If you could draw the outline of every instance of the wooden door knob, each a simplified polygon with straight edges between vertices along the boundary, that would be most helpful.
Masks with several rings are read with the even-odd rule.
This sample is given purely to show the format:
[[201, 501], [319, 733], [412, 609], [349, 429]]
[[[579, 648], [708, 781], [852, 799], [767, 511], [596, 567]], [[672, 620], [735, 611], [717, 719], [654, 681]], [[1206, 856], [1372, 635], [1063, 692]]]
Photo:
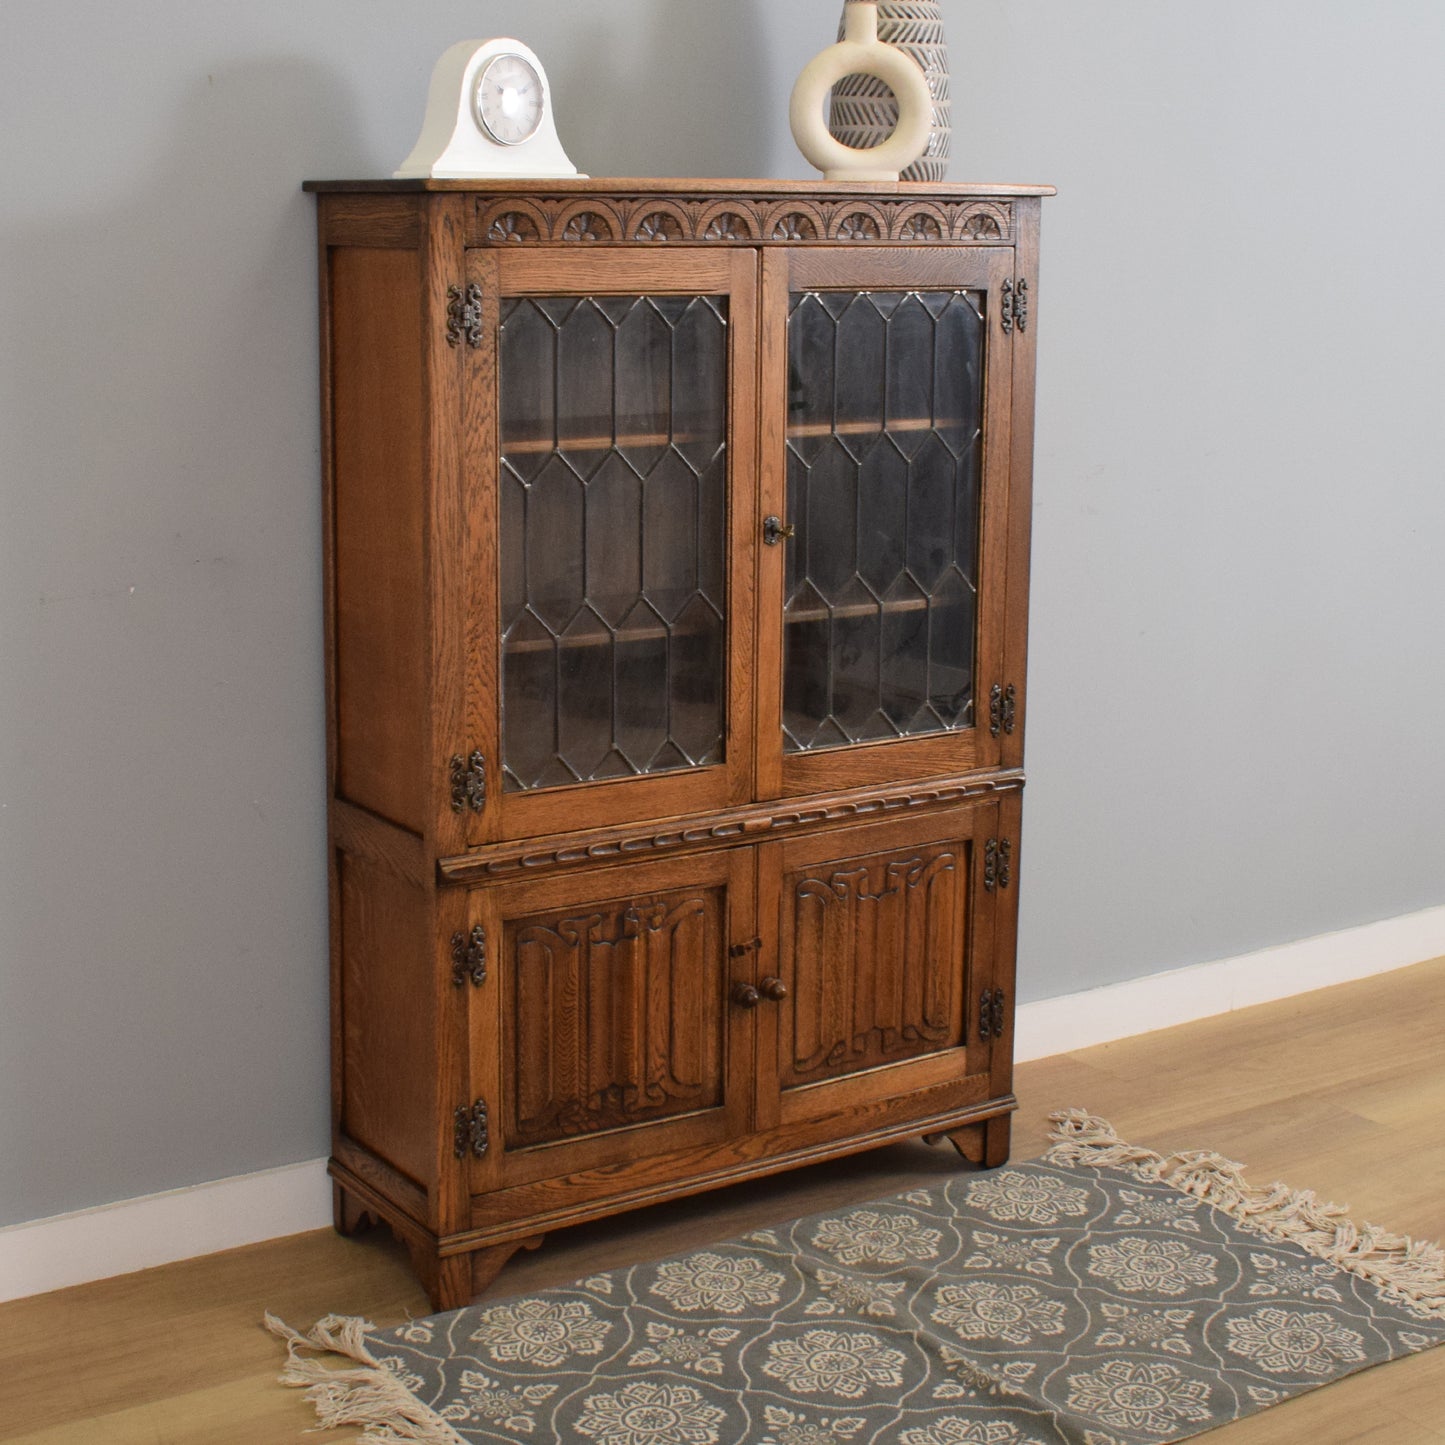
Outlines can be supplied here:
[[738, 983], [733, 986], [731, 996], [732, 1002], [742, 1008], [750, 1009], [755, 1007], [760, 1003], [762, 996], [758, 989], [749, 984]]
[[759, 987], [763, 996], [773, 1001], [781, 1001], [789, 997], [789, 991], [783, 980], [775, 976], [768, 976], [762, 980]]

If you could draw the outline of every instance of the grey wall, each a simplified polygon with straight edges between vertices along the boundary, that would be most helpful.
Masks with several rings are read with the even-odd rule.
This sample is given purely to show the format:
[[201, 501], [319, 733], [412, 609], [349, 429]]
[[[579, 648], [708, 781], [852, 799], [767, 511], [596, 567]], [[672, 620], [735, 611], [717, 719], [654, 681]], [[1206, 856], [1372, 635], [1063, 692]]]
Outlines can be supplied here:
[[[253, 0], [242, 6], [4, 0], [0, 72], [0, 507], [0, 1224], [321, 1155], [326, 1149], [324, 901], [313, 237], [303, 177], [386, 174], [412, 146], [432, 60], [458, 37], [512, 32], [534, 43], [552, 72], [564, 140], [593, 174], [806, 174], [785, 129], [790, 80], [833, 30], [837, 0], [472, 0]], [[1434, 559], [1445, 530], [1445, 270], [1442, 266], [1445, 9], [1431, 0], [1226, 0], [1203, 6], [1140, 0], [948, 0], [958, 100], [954, 179], [1052, 182], [1036, 311], [1041, 346], [1028, 829], [1023, 871], [1022, 994], [1037, 999], [1444, 902], [1445, 582]]]

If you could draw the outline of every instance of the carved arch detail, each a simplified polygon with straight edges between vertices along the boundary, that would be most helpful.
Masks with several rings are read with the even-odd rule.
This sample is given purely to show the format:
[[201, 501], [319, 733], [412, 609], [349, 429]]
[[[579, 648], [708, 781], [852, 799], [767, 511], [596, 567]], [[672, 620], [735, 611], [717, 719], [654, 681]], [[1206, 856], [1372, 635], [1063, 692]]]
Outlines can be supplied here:
[[699, 195], [681, 193], [635, 196], [619, 193], [553, 196], [478, 196], [466, 237], [469, 245], [500, 246], [520, 244], [639, 244], [670, 241], [704, 245], [917, 244], [955, 245], [1006, 244], [1014, 240], [1012, 206], [1007, 200], [948, 201], [924, 197], [793, 196]]

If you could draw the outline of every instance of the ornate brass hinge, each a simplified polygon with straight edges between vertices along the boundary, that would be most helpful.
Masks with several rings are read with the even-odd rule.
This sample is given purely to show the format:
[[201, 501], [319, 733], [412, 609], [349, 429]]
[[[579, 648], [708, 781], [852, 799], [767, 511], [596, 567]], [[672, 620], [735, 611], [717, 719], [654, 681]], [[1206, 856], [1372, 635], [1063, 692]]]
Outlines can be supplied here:
[[464, 288], [457, 285], [449, 286], [447, 292], [447, 317], [446, 338], [449, 345], [455, 348], [464, 340], [469, 348], [478, 349], [483, 343], [483, 294], [480, 285], [471, 282]]
[[482, 813], [486, 802], [486, 772], [484, 755], [479, 751], [473, 751], [466, 759], [459, 755], [453, 756], [450, 762], [451, 794], [451, 807], [454, 812], [460, 813], [468, 809], [475, 813]]
[[1006, 334], [1010, 334], [1016, 324], [1020, 332], [1027, 330], [1028, 316], [1028, 284], [1026, 278], [1021, 277], [1016, 280], [1008, 279], [1003, 280], [1001, 291], [1000, 316], [1001, 329]]
[[984, 851], [984, 872], [983, 881], [985, 889], [991, 892], [998, 888], [1005, 889], [1009, 887], [1011, 882], [1011, 840], [990, 838], [986, 841]]
[[980, 996], [978, 1027], [979, 1039], [984, 1042], [1002, 1037], [1005, 1023], [1005, 995], [1002, 989], [983, 989]]
[[470, 935], [460, 932], [454, 933], [451, 941], [453, 964], [453, 983], [462, 988], [469, 980], [475, 987], [481, 987], [487, 979], [486, 945], [485, 930], [479, 925], [471, 930]]
[[459, 1159], [464, 1159], [469, 1152], [478, 1159], [484, 1156], [489, 1146], [488, 1109], [484, 1100], [478, 1099], [472, 1106], [460, 1105], [454, 1112], [454, 1154]]
[[996, 737], [1002, 732], [1012, 735], [1015, 727], [1016, 693], [1015, 686], [1011, 683], [1006, 686], [995, 683], [991, 689], [989, 703], [989, 728], [991, 736]]

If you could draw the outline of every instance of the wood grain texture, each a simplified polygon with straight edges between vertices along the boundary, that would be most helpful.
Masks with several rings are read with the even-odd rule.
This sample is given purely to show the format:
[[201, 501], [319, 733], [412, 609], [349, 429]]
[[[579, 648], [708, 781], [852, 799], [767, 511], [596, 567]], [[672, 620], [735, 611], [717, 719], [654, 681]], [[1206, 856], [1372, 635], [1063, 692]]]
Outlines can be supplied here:
[[658, 1202], [685, 1197], [829, 1159], [837, 1159], [906, 1138], [948, 1131], [1016, 1108], [1014, 1098], [988, 1098], [986, 1078], [960, 1076], [954, 1060], [941, 1056], [897, 1071], [944, 1073], [939, 1083], [894, 1095], [851, 1078], [833, 1086], [837, 1108], [826, 1114], [812, 1104], [800, 1119], [774, 1129], [736, 1135], [705, 1148], [692, 1147], [673, 1156], [621, 1157], [616, 1149], [596, 1167], [474, 1197], [474, 1229], [450, 1242], [454, 1248], [481, 1246], [516, 1238], [532, 1229], [550, 1230]]
[[[465, 348], [461, 410], [463, 467], [452, 541], [461, 565], [455, 580], [462, 606], [450, 608], [463, 652], [455, 659], [464, 692], [451, 754], [466, 755], [475, 749], [490, 761], [489, 786], [501, 791], [501, 720], [497, 700], [501, 696], [500, 641], [500, 556], [501, 538], [498, 465], [499, 447], [499, 342], [501, 291], [499, 259], [492, 253], [469, 249], [465, 257], [465, 281], [479, 288], [482, 298], [483, 345]], [[459, 829], [471, 845], [494, 840], [503, 836], [502, 809], [495, 807], [468, 816]]]
[[[761, 254], [761, 296], [758, 377], [758, 514], [788, 520], [787, 453], [789, 386], [788, 324], [790, 297], [790, 264], [786, 252], [771, 250]], [[787, 544], [753, 546], [757, 594], [757, 636], [753, 666], [758, 723], [755, 736], [755, 784], [759, 799], [776, 798], [782, 793], [781, 721], [783, 714], [784, 593], [786, 588]]]
[[428, 884], [433, 876], [432, 860], [423, 838], [343, 799], [334, 799], [329, 810], [331, 836], [334, 846], [342, 851], [368, 860], [419, 886]]
[[337, 1184], [380, 1218], [395, 1219], [399, 1216], [420, 1228], [425, 1227], [430, 1214], [428, 1192], [347, 1136], [340, 1134], [333, 1141], [333, 1156], [329, 1164], [330, 1173]]
[[817, 179], [793, 180], [738, 178], [577, 177], [552, 179], [498, 178], [484, 181], [437, 178], [381, 179], [316, 179], [304, 181], [303, 190], [315, 193], [399, 194], [458, 191], [496, 195], [585, 196], [589, 194], [619, 195], [684, 193], [714, 196], [758, 195], [843, 200], [859, 196], [887, 199], [901, 197], [934, 197], [948, 199], [979, 197], [1050, 196], [1057, 193], [1052, 185], [976, 183], [886, 182], [851, 182], [844, 184]]
[[[1445, 1239], [1445, 1173], [1438, 1141], [1445, 1072], [1437, 1021], [1445, 1015], [1444, 959], [1316, 993], [1019, 1067], [1015, 1154], [1023, 1159], [1041, 1152], [1049, 1110], [1081, 1104], [1110, 1117], [1124, 1136], [1158, 1149], [1209, 1147], [1244, 1161], [1255, 1180], [1280, 1179], [1352, 1206], [1352, 1214], [1425, 1239]], [[364, 1315], [384, 1328], [429, 1309], [402, 1249], [382, 1230], [347, 1240], [326, 1229], [0, 1305], [0, 1439], [11, 1445], [253, 1445], [305, 1439], [316, 1417], [300, 1392], [277, 1385], [282, 1349], [257, 1323], [268, 1308], [302, 1328], [329, 1312]], [[551, 1236], [541, 1251], [517, 1254], [484, 1293], [490, 1298], [534, 1291], [606, 1270], [680, 1253], [806, 1213], [839, 1208], [929, 1184], [961, 1168], [953, 1152], [914, 1141], [579, 1226]], [[1361, 1373], [1210, 1434], [1222, 1445], [1435, 1445], [1445, 1440], [1438, 1403], [1445, 1398], [1445, 1348]], [[354, 1445], [360, 1432], [340, 1429], [326, 1438]]]
[[776, 895], [777, 968], [790, 994], [776, 1011], [777, 1067], [766, 1090], [760, 1080], [759, 1120], [797, 1130], [808, 1119], [834, 1117], [880, 1098], [905, 1111], [911, 1098], [919, 1115], [947, 1107], [939, 1090], [957, 1087], [956, 1103], [1007, 1097], [983, 1082], [989, 1052], [976, 1047], [967, 1032], [976, 975], [987, 970], [993, 898], [979, 887], [979, 841], [996, 827], [997, 804], [984, 800], [928, 817], [842, 828], [761, 848], [760, 874], [780, 877]]
[[349, 247], [332, 250], [330, 263], [331, 457], [335, 575], [334, 704], [338, 725], [337, 794], [415, 832], [427, 828], [422, 770], [426, 755], [426, 640], [423, 400], [421, 318], [418, 298], [420, 263], [416, 251]]
[[935, 782], [816, 795], [804, 799], [758, 804], [693, 819], [667, 820], [633, 828], [598, 829], [476, 850], [438, 861], [438, 876], [444, 884], [470, 884], [525, 874], [531, 875], [756, 842], [761, 839], [817, 832], [831, 827], [905, 815], [919, 815], [974, 799], [993, 797], [1021, 790], [1025, 780], [1019, 771], [939, 779]]
[[[680, 182], [321, 186], [324, 449], [333, 880], [333, 1078], [339, 1223], [350, 1230], [375, 1214], [401, 1236], [434, 1301], [456, 1301], [514, 1245], [543, 1229], [876, 1145], [910, 1131], [969, 1127], [1009, 1112], [1008, 1039], [994, 978], [1011, 977], [978, 844], [1023, 779], [984, 726], [784, 758], [782, 754], [782, 549], [764, 545], [762, 519], [786, 511], [789, 289], [964, 289], [989, 327], [983, 389], [982, 618], [975, 641], [975, 723], [1024, 599], [1003, 584], [1019, 545], [1011, 535], [1012, 340], [993, 320], [1039, 189]], [[546, 703], [526, 725], [555, 731], [532, 778], [574, 776], [601, 768], [557, 766], [569, 733], [562, 697], [617, 743], [616, 621], [558, 644], [552, 623], [503, 645], [503, 597], [543, 584], [607, 551], [596, 537], [574, 558], [575, 527], [546, 528], [556, 497], [609, 495], [587, 454], [673, 452], [690, 467], [687, 401], [634, 414], [618, 387], [576, 401], [573, 431], [557, 431], [558, 397], [517, 438], [503, 437], [502, 314], [515, 298], [670, 297], [709, 297], [726, 327], [727, 415], [726, 515], [702, 508], [680, 548], [723, 560], [705, 603], [727, 602], [724, 651], [707, 662], [724, 703], [722, 760], [708, 766], [534, 788], [504, 786], [506, 678], [524, 679]], [[551, 384], [587, 392], [591, 370], [617, 364], [616, 339], [577, 371], [557, 342]], [[506, 532], [517, 509], [561, 550], [557, 566]], [[673, 533], [642, 527], [632, 545], [642, 577], [672, 578], [649, 551]], [[967, 1039], [980, 978], [991, 984], [988, 1041]], [[658, 603], [636, 642], [671, 638], [681, 614]], [[586, 501], [583, 527], [630, 526], [629, 516]], [[937, 428], [933, 412], [898, 416], [899, 436]], [[453, 940], [477, 940], [477, 967], [453, 967]], [[629, 465], [649, 500], [671, 475]], [[554, 494], [537, 481], [553, 465], [576, 478]], [[571, 312], [523, 307], [561, 334]], [[993, 1159], [1006, 1129], [978, 1135]]]
[[449, 767], [440, 761], [456, 755], [469, 757], [483, 745], [467, 735], [467, 682], [471, 617], [468, 609], [457, 602], [466, 595], [469, 554], [466, 543], [472, 500], [465, 492], [462, 389], [464, 347], [454, 344], [446, 324], [451, 294], [465, 273], [462, 225], [463, 202], [456, 196], [428, 197], [418, 293], [411, 300], [420, 324], [423, 359], [423, 503], [425, 520], [420, 549], [426, 600], [426, 627], [423, 645], [426, 669], [420, 703], [426, 719], [422, 785], [426, 802], [426, 831], [434, 852], [454, 850], [486, 837], [474, 811], [454, 808]]
[[[751, 1092], [752, 1017], [728, 1003], [738, 964], [732, 945], [756, 933], [752, 858], [735, 852], [642, 863], [633, 868], [531, 880], [492, 890], [498, 974], [491, 1007], [499, 1011], [498, 1146], [485, 1185], [498, 1190], [599, 1168], [621, 1157], [638, 1159], [710, 1147], [747, 1130]], [[473, 1167], [473, 1188], [480, 1190], [484, 1177]]]
[[1024, 758], [1031, 526], [1032, 518], [1035, 388], [1039, 304], [1040, 200], [1022, 199], [1016, 205], [1017, 237], [1014, 266], [1017, 276], [1027, 281], [1029, 298], [1028, 325], [1011, 333], [1011, 416], [1007, 490], [1008, 519], [1001, 529], [1006, 539], [1006, 596], [1002, 659], [998, 671], [998, 681], [1015, 686], [1015, 728], [1001, 737], [1000, 759], [1005, 766], [1022, 767]]
[[726, 929], [725, 905], [718, 889], [687, 889], [619, 899], [610, 905], [507, 921], [502, 961], [512, 988], [505, 1021], [509, 1064], [506, 1115], [508, 1147], [526, 1147], [717, 1107], [723, 1096], [723, 1024]]
[[424, 203], [418, 196], [377, 194], [336, 194], [328, 196], [321, 212], [323, 244], [330, 246], [364, 246], [388, 248], [416, 248], [422, 235], [421, 210]]
[[729, 804], [742, 805], [758, 795], [755, 774], [755, 737], [758, 723], [757, 684], [753, 665], [758, 637], [756, 557], [761, 525], [757, 491], [759, 452], [758, 436], [761, 257], [755, 252], [736, 251], [730, 254], [730, 336], [728, 394], [729, 469], [727, 523], [728, 614], [727, 649], [728, 682], [725, 730], [725, 755], [729, 762]]
[[1020, 898], [1025, 882], [1022, 847], [1022, 800], [1016, 795], [1000, 798], [996, 816], [996, 836], [1009, 842], [1011, 877], [1007, 887], [997, 887], [990, 895], [989, 923], [993, 931], [990, 942], [977, 945], [973, 956], [977, 963], [970, 985], [970, 1002], [976, 1002], [986, 987], [1002, 993], [1002, 1012], [997, 1022], [1001, 1025], [987, 1045], [992, 1091], [1003, 1094], [1013, 1090], [1014, 1017], [1017, 1005], [1017, 947]]
[[438, 1135], [435, 1113], [437, 1022], [434, 1000], [430, 895], [368, 861], [344, 855], [340, 858], [341, 1033], [339, 1130], [425, 1189], [436, 1182], [433, 1142]]
[[780, 1085], [791, 1088], [962, 1044], [964, 964], [961, 932], [968, 871], [967, 851], [945, 843], [801, 866], [785, 874], [781, 976], [790, 992], [780, 1007], [780, 1028], [785, 1044]]

